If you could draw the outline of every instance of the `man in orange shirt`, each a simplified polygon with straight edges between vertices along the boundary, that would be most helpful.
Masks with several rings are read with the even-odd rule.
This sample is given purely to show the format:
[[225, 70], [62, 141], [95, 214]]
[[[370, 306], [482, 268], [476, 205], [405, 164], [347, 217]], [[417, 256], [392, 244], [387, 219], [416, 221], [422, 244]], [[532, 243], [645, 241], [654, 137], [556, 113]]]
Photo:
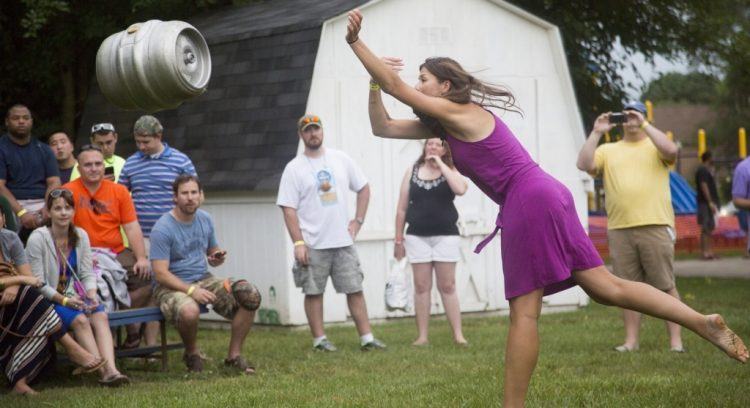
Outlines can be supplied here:
[[[110, 249], [116, 256], [116, 260], [127, 272], [127, 285], [132, 307], [141, 307], [147, 304], [151, 296], [151, 287], [152, 275], [149, 262], [146, 257], [142, 231], [138, 222], [133, 202], [126, 188], [118, 184], [104, 178], [104, 158], [100, 147], [92, 145], [86, 145], [81, 148], [78, 157], [79, 169], [81, 177], [62, 186], [73, 193], [75, 204], [74, 224], [85, 230], [89, 236], [92, 248]], [[126, 248], [120, 230], [121, 226], [130, 244], [130, 248]]]

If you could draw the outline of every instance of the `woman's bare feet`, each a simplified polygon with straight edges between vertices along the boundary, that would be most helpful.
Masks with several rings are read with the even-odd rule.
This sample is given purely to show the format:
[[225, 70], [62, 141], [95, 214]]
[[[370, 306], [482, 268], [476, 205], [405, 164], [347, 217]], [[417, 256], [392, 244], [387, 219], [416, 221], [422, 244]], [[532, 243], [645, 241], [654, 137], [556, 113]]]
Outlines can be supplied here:
[[717, 314], [707, 315], [707, 338], [715, 345], [722, 350], [729, 356], [745, 364], [750, 356], [747, 348], [739, 337], [733, 331], [729, 329], [721, 316]]
[[412, 344], [412, 346], [417, 346], [417, 347], [421, 346], [425, 346], [429, 345], [429, 341], [426, 339], [417, 338]]
[[12, 393], [20, 395], [29, 396], [40, 394], [30, 387], [27, 382], [25, 378], [22, 378], [13, 386]]

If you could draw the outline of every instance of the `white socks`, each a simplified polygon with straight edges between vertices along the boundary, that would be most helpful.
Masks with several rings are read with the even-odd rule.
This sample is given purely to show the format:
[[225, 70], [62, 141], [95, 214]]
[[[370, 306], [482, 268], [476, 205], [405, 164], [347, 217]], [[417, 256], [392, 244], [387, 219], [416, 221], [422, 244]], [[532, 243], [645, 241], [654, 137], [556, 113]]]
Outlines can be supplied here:
[[374, 339], [374, 337], [372, 333], [367, 333], [367, 334], [360, 336], [361, 344], [362, 345], [364, 346], [366, 344], [373, 341]]

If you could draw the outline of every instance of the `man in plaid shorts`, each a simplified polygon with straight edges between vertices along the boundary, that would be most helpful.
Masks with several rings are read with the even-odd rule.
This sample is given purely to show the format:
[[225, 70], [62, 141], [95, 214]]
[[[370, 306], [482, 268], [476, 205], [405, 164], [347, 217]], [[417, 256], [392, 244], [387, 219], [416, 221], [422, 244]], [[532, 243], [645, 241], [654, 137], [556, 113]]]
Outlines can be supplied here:
[[189, 372], [201, 372], [205, 358], [199, 350], [197, 343], [197, 331], [201, 305], [211, 304], [215, 312], [231, 321], [231, 337], [225, 365], [236, 369], [245, 374], [255, 374], [255, 368], [241, 356], [242, 345], [252, 326], [256, 311], [260, 305], [261, 297], [256, 287], [245, 280], [222, 279], [215, 277], [208, 272], [208, 266], [217, 267], [226, 260], [226, 251], [220, 249], [216, 240], [213, 222], [209, 214], [199, 208], [201, 202], [202, 188], [196, 175], [184, 174], [177, 177], [172, 185], [175, 207], [160, 218], [154, 226], [151, 233], [150, 257], [158, 285], [153, 293], [165, 318], [175, 324], [185, 346], [184, 360]]

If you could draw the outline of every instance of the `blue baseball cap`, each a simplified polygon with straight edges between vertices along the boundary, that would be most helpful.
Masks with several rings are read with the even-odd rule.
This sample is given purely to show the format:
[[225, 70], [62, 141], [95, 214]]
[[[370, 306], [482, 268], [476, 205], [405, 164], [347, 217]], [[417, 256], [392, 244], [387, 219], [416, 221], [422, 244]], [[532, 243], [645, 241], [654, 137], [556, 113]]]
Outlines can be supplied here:
[[647, 110], [646, 106], [642, 102], [636, 101], [633, 101], [626, 103], [623, 108], [623, 110], [634, 110], [639, 112], [643, 114], [647, 114]]

